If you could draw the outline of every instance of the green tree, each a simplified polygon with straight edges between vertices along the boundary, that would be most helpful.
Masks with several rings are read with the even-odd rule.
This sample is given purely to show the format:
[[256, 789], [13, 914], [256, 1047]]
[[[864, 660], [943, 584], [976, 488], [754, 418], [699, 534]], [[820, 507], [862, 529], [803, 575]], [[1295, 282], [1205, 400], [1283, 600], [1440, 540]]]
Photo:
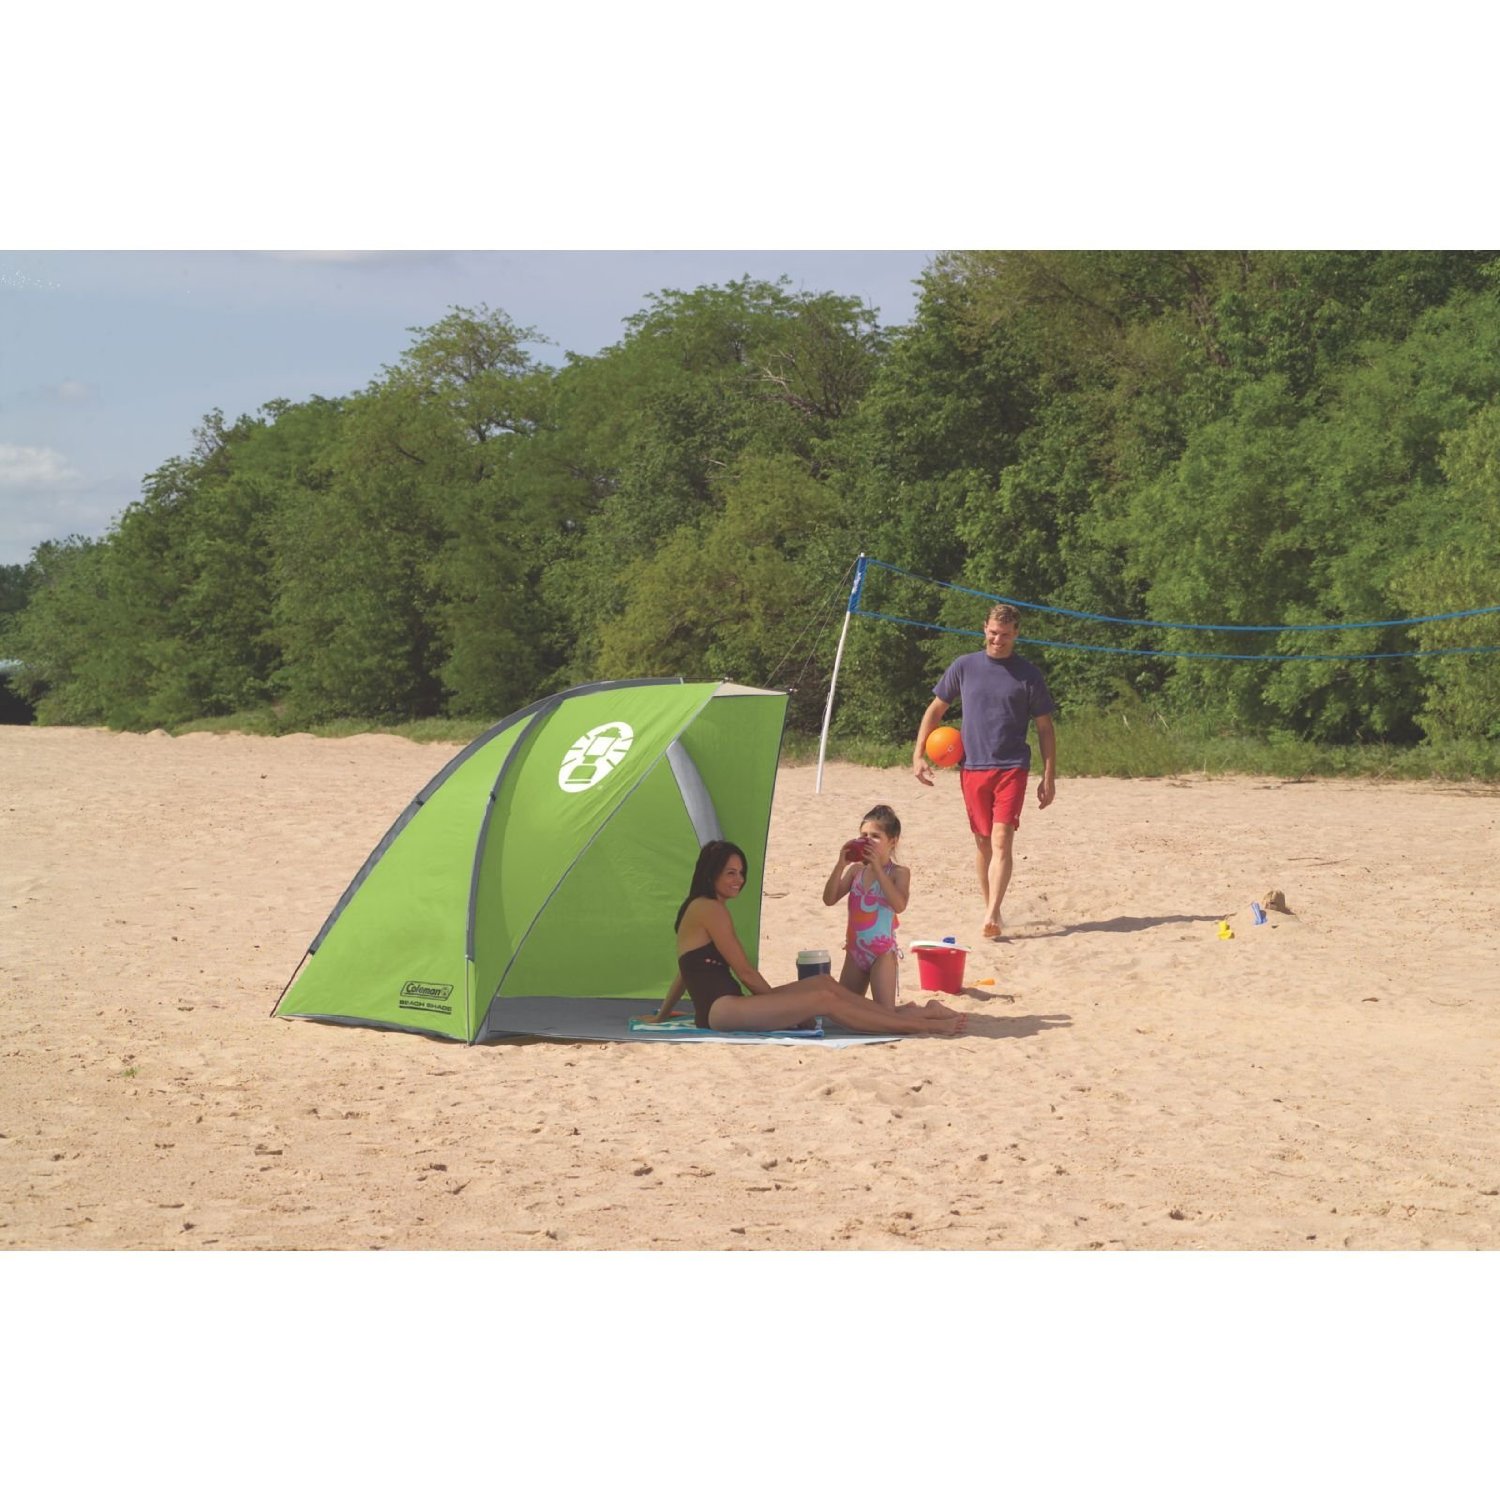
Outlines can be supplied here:
[[785, 284], [741, 280], [726, 285], [657, 293], [633, 319], [620, 343], [590, 360], [575, 359], [558, 375], [557, 430], [535, 458], [571, 473], [581, 516], [545, 572], [544, 592], [564, 610], [574, 648], [560, 674], [574, 679], [600, 675], [602, 638], [631, 603], [636, 572], [681, 528], [707, 526], [724, 505], [730, 480], [747, 460], [783, 456], [793, 459], [813, 478], [837, 462], [834, 437], [856, 409], [880, 359], [885, 342], [869, 310], [855, 299], [820, 293], [792, 293]]
[[34, 586], [34, 575], [29, 564], [0, 564], [0, 651], [3, 651], [4, 633], [12, 618], [24, 609]]
[[[1438, 461], [1449, 483], [1444, 496], [1441, 531], [1429, 547], [1410, 556], [1393, 577], [1393, 595], [1403, 609], [1415, 615], [1462, 612], [1500, 605], [1500, 400], [1478, 409], [1463, 427], [1444, 434]], [[1423, 705], [1416, 718], [1428, 739], [1436, 743], [1475, 738], [1500, 739], [1500, 614], [1491, 612], [1425, 624], [1413, 630], [1416, 645], [1422, 650], [1467, 653], [1420, 658], [1419, 667], [1425, 686]]]
[[[824, 536], [838, 514], [838, 498], [789, 454], [772, 457], [747, 457], [722, 481], [723, 503], [698, 522], [681, 525], [629, 579], [626, 608], [600, 641], [599, 670], [604, 678], [675, 674], [696, 679], [730, 678], [756, 686], [788, 685], [804, 662], [809, 624], [826, 612], [828, 556]], [[820, 677], [793, 700], [793, 721], [807, 728], [821, 711]]]
[[340, 714], [393, 718], [434, 714], [449, 706], [461, 712], [499, 711], [527, 700], [541, 671], [543, 628], [527, 541], [534, 518], [517, 509], [508, 481], [516, 446], [530, 440], [546, 407], [548, 377], [523, 348], [539, 338], [498, 310], [456, 308], [431, 328], [411, 330], [418, 337], [399, 360], [347, 405], [326, 489], [298, 507], [281, 511], [275, 538], [277, 594], [273, 614], [288, 714], [298, 723]]
[[33, 581], [27, 605], [12, 623], [7, 646], [21, 663], [13, 681], [17, 690], [37, 705], [38, 724], [78, 724], [103, 722], [115, 701], [102, 646], [109, 632], [107, 562], [109, 549], [100, 541], [74, 536], [61, 541], [48, 541], [35, 548], [28, 567]]
[[154, 637], [152, 682], [141, 711], [142, 722], [172, 724], [189, 718], [234, 712], [269, 702], [280, 658], [271, 628], [274, 570], [273, 538], [277, 517], [328, 484], [327, 453], [342, 416], [342, 404], [316, 398], [308, 403], [270, 402], [256, 418], [243, 418], [228, 428], [217, 411], [206, 420], [191, 460], [175, 460], [147, 479], [145, 505], [159, 510], [162, 524], [158, 543], [142, 548], [130, 530], [134, 517], [128, 512], [117, 540], [123, 558], [133, 557], [135, 570], [149, 571], [154, 556], [169, 557], [176, 591], [160, 600], [147, 632]]

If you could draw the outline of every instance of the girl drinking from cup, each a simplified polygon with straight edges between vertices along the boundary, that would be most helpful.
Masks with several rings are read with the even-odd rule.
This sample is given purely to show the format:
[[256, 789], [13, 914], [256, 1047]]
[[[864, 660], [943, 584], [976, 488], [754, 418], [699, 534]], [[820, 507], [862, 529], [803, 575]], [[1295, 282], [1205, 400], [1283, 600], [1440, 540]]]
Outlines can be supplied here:
[[895, 1008], [900, 954], [895, 932], [909, 899], [911, 869], [894, 862], [901, 831], [900, 820], [890, 807], [881, 803], [869, 811], [860, 825], [859, 838], [846, 843], [825, 884], [822, 900], [830, 907], [847, 897], [848, 913], [845, 948], [846, 957], [838, 983], [858, 995], [868, 992], [876, 1003], [886, 1008]]

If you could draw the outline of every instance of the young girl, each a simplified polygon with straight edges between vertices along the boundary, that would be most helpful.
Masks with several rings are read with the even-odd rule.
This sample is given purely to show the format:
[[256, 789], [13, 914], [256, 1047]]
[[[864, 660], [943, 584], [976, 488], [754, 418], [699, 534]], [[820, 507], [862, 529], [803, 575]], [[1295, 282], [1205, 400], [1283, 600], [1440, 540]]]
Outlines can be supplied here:
[[850, 1030], [872, 1033], [891, 1032], [954, 1036], [963, 1030], [968, 1017], [935, 1001], [886, 1010], [822, 974], [772, 987], [750, 963], [737, 936], [727, 904], [741, 893], [749, 866], [741, 848], [722, 839], [703, 846], [677, 920], [678, 972], [655, 1019], [665, 1019], [685, 991], [690, 995], [699, 1027], [729, 1031], [774, 1030], [798, 1026], [810, 1013], [828, 1016]]
[[900, 820], [889, 806], [881, 804], [869, 810], [858, 831], [864, 843], [863, 861], [847, 862], [842, 852], [827, 880], [822, 898], [828, 907], [848, 896], [848, 921], [845, 946], [846, 957], [838, 983], [861, 996], [868, 988], [874, 1001], [885, 1008], [895, 1007], [900, 953], [895, 935], [899, 915], [908, 904], [911, 871], [893, 861], [901, 833]]

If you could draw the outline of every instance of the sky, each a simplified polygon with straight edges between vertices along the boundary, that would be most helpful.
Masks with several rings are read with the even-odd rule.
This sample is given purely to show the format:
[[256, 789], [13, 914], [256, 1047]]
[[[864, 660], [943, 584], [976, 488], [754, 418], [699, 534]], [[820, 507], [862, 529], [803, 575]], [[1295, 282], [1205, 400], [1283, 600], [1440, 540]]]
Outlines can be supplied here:
[[231, 421], [271, 400], [345, 396], [372, 381], [413, 342], [408, 330], [436, 323], [453, 306], [489, 305], [551, 340], [530, 349], [543, 362], [561, 364], [568, 352], [589, 356], [621, 339], [624, 319], [644, 307], [649, 293], [750, 277], [788, 277], [793, 288], [857, 296], [878, 309], [883, 327], [910, 321], [929, 251], [483, 251], [6, 250], [0, 246], [0, 563], [25, 563], [38, 543], [74, 534], [98, 537], [139, 493], [143, 477], [169, 459], [192, 451], [194, 428], [216, 407]]

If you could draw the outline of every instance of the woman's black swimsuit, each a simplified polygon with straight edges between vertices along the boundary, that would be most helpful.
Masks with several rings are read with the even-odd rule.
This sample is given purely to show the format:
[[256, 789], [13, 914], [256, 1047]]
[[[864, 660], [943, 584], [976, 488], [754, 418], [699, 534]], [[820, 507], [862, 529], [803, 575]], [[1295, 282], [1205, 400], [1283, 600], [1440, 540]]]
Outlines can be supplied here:
[[740, 996], [744, 993], [736, 981], [725, 960], [711, 940], [700, 947], [679, 955], [679, 969], [693, 1004], [696, 1024], [700, 1028], [709, 1029], [709, 1012], [715, 1000], [729, 995]]

